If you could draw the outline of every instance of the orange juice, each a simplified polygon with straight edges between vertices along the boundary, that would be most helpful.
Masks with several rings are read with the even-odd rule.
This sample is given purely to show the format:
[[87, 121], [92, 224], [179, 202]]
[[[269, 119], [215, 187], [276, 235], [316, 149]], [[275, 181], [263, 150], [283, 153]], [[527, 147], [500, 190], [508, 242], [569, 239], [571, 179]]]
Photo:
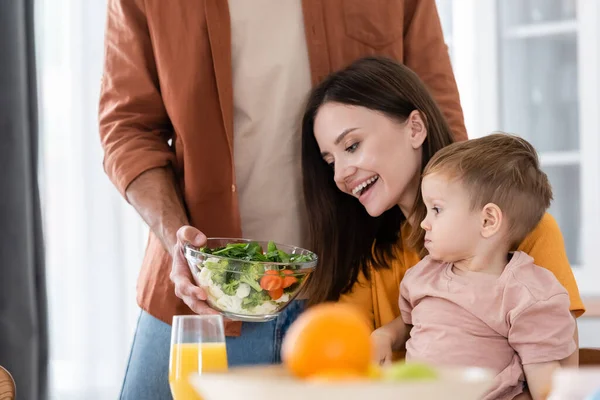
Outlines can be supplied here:
[[180, 344], [174, 344], [171, 350], [171, 355], [169, 373], [169, 381], [171, 390], [174, 400], [202, 400], [193, 388], [188, 380], [190, 373], [215, 372], [226, 371], [228, 367], [226, 349], [225, 343], [184, 343]]

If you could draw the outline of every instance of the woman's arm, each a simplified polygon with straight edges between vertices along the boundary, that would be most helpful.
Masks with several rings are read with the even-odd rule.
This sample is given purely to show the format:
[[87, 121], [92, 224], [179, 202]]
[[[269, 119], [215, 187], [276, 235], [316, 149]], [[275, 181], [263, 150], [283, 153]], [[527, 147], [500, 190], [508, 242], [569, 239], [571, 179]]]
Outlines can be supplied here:
[[401, 316], [397, 318], [385, 325], [375, 330], [372, 335], [375, 336], [379, 336], [388, 338], [391, 346], [391, 350], [396, 351], [403, 349], [407, 340], [409, 336], [410, 330], [412, 326], [405, 323]]
[[393, 360], [393, 352], [403, 349], [408, 338], [410, 330], [410, 326], [405, 323], [401, 316], [397, 318], [385, 325], [377, 329], [372, 333], [371, 337], [374, 349], [374, 361], [380, 364], [390, 364]]

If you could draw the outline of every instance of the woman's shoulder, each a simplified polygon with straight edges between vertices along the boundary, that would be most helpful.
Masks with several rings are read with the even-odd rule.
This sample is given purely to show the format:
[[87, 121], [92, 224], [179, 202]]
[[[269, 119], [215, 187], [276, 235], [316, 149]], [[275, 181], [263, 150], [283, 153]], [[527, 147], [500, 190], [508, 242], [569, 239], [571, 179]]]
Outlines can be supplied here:
[[[535, 264], [542, 266], [554, 272], [560, 271], [566, 269], [570, 269], [570, 265], [567, 257], [563, 238], [558, 224], [552, 215], [546, 213], [533, 231], [529, 233], [517, 249], [526, 253], [533, 257]], [[563, 274], [557, 273], [558, 277]]]
[[538, 224], [534, 231], [539, 229], [544, 230], [556, 230], [560, 233], [560, 229], [558, 224], [556, 220], [550, 213], [546, 212]]
[[562, 244], [563, 240], [562, 234], [559, 225], [553, 216], [546, 212], [536, 227], [528, 234], [519, 247], [519, 249], [528, 253], [534, 248], [539, 246], [540, 244], [544, 245], [553, 245], [558, 242]]

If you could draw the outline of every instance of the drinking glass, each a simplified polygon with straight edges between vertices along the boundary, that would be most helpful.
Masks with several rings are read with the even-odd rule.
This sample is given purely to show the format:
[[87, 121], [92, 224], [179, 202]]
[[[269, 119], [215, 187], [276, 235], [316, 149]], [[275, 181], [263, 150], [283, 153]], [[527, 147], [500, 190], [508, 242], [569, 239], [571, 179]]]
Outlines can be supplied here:
[[174, 400], [202, 400], [189, 381], [190, 374], [195, 373], [227, 371], [228, 365], [222, 315], [186, 315], [186, 316], [173, 316], [169, 370], [169, 383]]

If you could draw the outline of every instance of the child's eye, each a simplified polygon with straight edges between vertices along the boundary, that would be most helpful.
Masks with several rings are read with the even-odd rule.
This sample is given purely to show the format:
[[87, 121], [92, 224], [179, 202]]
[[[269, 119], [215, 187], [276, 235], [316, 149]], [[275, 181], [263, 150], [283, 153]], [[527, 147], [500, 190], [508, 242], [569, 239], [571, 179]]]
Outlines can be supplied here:
[[359, 147], [359, 143], [358, 142], [349, 146], [345, 149], [347, 152], [352, 153]]
[[438, 207], [432, 207], [432, 212], [433, 210], [435, 214], [439, 214], [440, 210], [440, 208]]

